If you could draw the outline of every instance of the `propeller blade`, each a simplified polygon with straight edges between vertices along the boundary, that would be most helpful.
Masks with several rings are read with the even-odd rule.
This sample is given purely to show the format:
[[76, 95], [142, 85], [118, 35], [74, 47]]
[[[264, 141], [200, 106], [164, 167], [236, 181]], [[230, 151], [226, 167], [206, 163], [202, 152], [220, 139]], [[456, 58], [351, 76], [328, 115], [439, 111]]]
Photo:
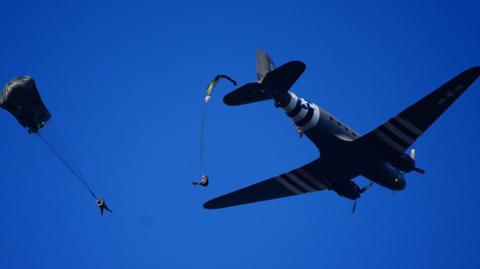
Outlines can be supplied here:
[[[360, 190], [360, 194], [361, 194], [367, 190], [371, 187], [373, 186], [373, 182], [370, 182], [361, 189]], [[354, 204], [352, 209], [352, 213], [354, 213], [356, 209], [357, 201], [357, 200], [360, 196], [359, 194], [356, 200], [355, 198]]]
[[410, 158], [414, 160], [415, 160], [415, 149], [411, 149], [410, 154]]
[[362, 193], [369, 189], [369, 188], [373, 186], [373, 183], [371, 182], [369, 183], [363, 187], [360, 191], [360, 193]]
[[425, 174], [425, 170], [417, 167], [415, 167], [414, 170], [415, 171], [421, 174]]

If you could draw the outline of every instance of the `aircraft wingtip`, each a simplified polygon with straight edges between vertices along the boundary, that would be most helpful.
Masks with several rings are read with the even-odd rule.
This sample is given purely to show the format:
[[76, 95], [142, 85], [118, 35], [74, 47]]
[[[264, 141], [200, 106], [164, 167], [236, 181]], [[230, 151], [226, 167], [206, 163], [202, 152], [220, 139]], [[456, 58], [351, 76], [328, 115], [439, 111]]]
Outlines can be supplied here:
[[293, 65], [297, 68], [301, 70], [305, 70], [306, 68], [306, 64], [304, 62], [297, 60], [293, 60], [295, 61], [291, 61], [287, 64]]
[[466, 72], [469, 72], [470, 76], [472, 76], [474, 81], [476, 79], [479, 77], [480, 77], [480, 66], [476, 66], [471, 68]]
[[208, 209], [219, 209], [224, 208], [229, 206], [231, 205], [227, 205], [220, 199], [217, 198], [210, 200], [206, 202], [203, 204], [203, 208]]
[[207, 201], [207, 202], [203, 204], [203, 208], [208, 209], [214, 209], [216, 208], [212, 202], [213, 201]]

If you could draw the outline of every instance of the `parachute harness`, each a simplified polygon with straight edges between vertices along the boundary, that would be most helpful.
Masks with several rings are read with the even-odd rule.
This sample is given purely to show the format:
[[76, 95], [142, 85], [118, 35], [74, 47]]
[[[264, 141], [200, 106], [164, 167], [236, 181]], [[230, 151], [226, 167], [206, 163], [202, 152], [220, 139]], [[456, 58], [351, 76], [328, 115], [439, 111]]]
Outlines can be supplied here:
[[220, 75], [215, 76], [215, 78], [211, 81], [207, 87], [204, 98], [205, 103], [202, 110], [201, 116], [200, 139], [200, 164], [201, 168], [202, 176], [206, 176], [207, 170], [207, 164], [205, 156], [205, 143], [204, 138], [206, 115], [208, 103], [211, 97], [213, 90], [219, 81], [219, 80], [223, 78], [228, 80], [235, 86], [237, 85], [236, 81], [232, 79], [228, 76], [220, 74]]

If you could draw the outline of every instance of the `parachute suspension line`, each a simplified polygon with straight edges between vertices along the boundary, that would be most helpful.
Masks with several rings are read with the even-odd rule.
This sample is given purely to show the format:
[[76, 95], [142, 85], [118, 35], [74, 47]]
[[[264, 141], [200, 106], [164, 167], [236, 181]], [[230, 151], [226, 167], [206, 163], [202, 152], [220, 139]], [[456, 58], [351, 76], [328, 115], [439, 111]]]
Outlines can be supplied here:
[[89, 185], [85, 178], [74, 169], [68, 163], [46, 139], [39, 133], [36, 134], [49, 149], [65, 166], [79, 181], [87, 190], [94, 199], [97, 199], [97, 197]]
[[207, 170], [206, 166], [205, 149], [204, 135], [205, 129], [205, 123], [207, 108], [208, 102], [205, 102], [204, 106], [202, 110], [201, 122], [200, 135], [200, 163], [202, 174], [202, 175], [206, 175]]
[[[76, 176], [80, 177], [84, 184], [88, 185], [88, 182], [82, 172], [80, 168], [77, 164], [72, 154], [67, 145], [63, 139], [57, 127], [54, 119], [51, 119], [49, 123], [49, 128], [43, 130], [42, 134], [42, 139], [49, 143], [51, 148], [56, 150], [57, 154], [61, 156], [66, 155], [64, 158], [65, 163], [67, 163], [70, 168], [74, 170]], [[47, 141], [58, 141], [58, 146], [57, 143], [52, 143]]]
[[204, 105], [201, 117], [200, 140], [200, 164], [202, 172], [202, 177], [207, 175], [206, 174], [207, 166], [205, 154], [205, 145], [204, 138], [206, 114], [207, 110], [207, 105], [209, 101], [211, 98], [212, 93], [219, 80], [224, 79], [230, 81], [233, 85], [237, 85], [236, 81], [226, 75], [220, 74], [215, 76], [213, 80], [209, 83], [205, 92], [204, 99], [205, 104]]
[[[60, 145], [61, 149], [63, 149], [63, 153], [67, 155], [66, 157], [67, 157], [70, 162], [72, 167], [81, 178], [86, 182], [86, 179], [81, 170], [77, 164], [71, 152], [67, 146], [56, 126], [54, 119], [51, 119], [49, 125], [49, 130], [52, 130], [53, 137], [54, 141], [58, 141]], [[59, 151], [62, 152], [62, 150]]]

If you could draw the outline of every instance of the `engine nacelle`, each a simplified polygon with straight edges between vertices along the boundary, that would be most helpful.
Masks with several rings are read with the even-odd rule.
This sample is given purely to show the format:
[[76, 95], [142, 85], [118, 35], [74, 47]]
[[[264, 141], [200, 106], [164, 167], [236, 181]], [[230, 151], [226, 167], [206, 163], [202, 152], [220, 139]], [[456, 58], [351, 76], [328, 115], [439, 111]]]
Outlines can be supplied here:
[[342, 184], [337, 185], [333, 190], [335, 191], [341, 196], [354, 200], [359, 198], [362, 191], [358, 185], [352, 181], [349, 181]]
[[387, 160], [391, 165], [400, 170], [407, 173], [412, 171], [416, 168], [416, 163], [414, 159], [412, 159], [409, 155], [405, 154], [399, 155], [401, 154], [393, 156], [390, 156]]

